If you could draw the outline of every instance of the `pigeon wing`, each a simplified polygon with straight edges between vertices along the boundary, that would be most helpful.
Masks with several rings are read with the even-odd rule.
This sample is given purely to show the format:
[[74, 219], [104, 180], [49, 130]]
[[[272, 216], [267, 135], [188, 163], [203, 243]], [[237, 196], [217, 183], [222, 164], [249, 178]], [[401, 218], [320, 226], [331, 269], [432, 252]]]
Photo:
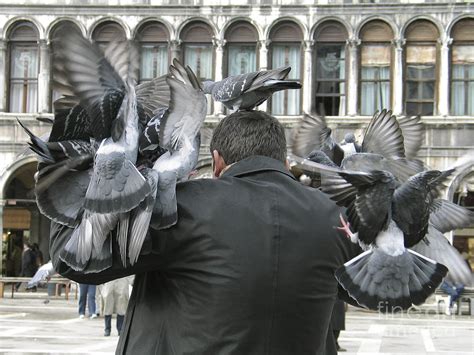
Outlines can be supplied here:
[[398, 120], [402, 133], [404, 140], [404, 149], [406, 158], [411, 159], [416, 157], [423, 142], [424, 134], [424, 125], [422, 124], [420, 116], [415, 116], [411, 117], [403, 117]]
[[28, 283], [27, 288], [31, 288], [36, 286], [41, 282], [47, 281], [47, 279], [56, 273], [53, 266], [51, 261], [50, 261], [39, 268], [32, 278]]
[[473, 224], [474, 224], [474, 212], [447, 200], [441, 199], [435, 199], [430, 206], [430, 214], [429, 221], [434, 227], [442, 233], [446, 233], [459, 228], [466, 228]]
[[[160, 123], [160, 134], [159, 138], [161, 146], [173, 150], [177, 150], [185, 136], [190, 142], [197, 135], [206, 116], [207, 108], [207, 103], [205, 95], [198, 85], [200, 84], [191, 69], [186, 70], [176, 59], [173, 64], [172, 69], [180, 73], [174, 77], [168, 76], [167, 81], [170, 87], [171, 95], [168, 114], [163, 117]], [[178, 80], [179, 76], [184, 80]]]
[[384, 109], [380, 113], [376, 112], [370, 122], [365, 131], [362, 146], [362, 150], [363, 152], [380, 154], [386, 157], [405, 157], [403, 135], [396, 117], [391, 112]]
[[292, 131], [291, 147], [293, 154], [302, 157], [307, 157], [309, 153], [315, 150], [321, 150], [324, 141], [330, 136], [331, 132], [325, 120], [324, 116], [304, 114], [302, 119], [298, 123]]

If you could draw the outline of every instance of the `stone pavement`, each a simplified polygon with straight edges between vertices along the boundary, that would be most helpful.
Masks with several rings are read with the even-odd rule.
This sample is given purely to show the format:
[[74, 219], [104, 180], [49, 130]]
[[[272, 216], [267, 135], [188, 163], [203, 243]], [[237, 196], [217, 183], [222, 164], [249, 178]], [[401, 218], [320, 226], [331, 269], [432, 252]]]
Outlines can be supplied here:
[[[77, 313], [77, 300], [71, 299], [67, 301], [62, 298], [54, 298], [45, 304], [46, 294], [42, 293], [30, 294], [21, 293], [10, 299], [10, 292], [5, 292], [6, 298], [0, 300], [0, 354], [113, 354], [118, 340], [115, 328], [111, 337], [103, 337], [103, 316], [93, 320], [87, 319], [79, 320]], [[432, 310], [428, 309], [393, 315], [380, 314], [350, 307], [346, 315], [346, 331], [341, 332], [340, 345], [348, 351], [344, 354], [400, 354], [463, 355], [474, 354], [474, 318], [469, 316], [447, 316], [443, 314], [437, 314]]]

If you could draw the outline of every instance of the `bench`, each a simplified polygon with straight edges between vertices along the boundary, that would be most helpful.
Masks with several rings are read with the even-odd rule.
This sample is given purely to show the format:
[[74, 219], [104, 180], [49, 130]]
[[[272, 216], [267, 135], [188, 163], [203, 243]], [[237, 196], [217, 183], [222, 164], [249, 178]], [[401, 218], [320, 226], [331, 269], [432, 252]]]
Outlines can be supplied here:
[[[460, 296], [456, 302], [457, 306], [457, 314], [460, 315], [462, 314], [462, 308], [463, 302], [467, 302], [469, 309], [469, 315], [474, 316], [474, 287], [465, 287]], [[444, 302], [444, 308], [441, 312], [445, 313], [450, 302], [450, 296], [438, 288], [434, 293], [435, 299], [436, 304], [438, 308], [438, 311], [440, 311], [440, 304]]]
[[[0, 277], [0, 298], [4, 298], [5, 285], [11, 284], [11, 298], [14, 298], [15, 286], [18, 283], [26, 283], [32, 279], [29, 277]], [[52, 276], [50, 280], [44, 283], [51, 283], [56, 285], [55, 292], [55, 296], [59, 296], [59, 286], [64, 284], [65, 288], [65, 299], [68, 300], [69, 298], [69, 294], [71, 286], [74, 282], [66, 278], [60, 277], [56, 277]], [[77, 286], [75, 289], [75, 299], [77, 299]]]

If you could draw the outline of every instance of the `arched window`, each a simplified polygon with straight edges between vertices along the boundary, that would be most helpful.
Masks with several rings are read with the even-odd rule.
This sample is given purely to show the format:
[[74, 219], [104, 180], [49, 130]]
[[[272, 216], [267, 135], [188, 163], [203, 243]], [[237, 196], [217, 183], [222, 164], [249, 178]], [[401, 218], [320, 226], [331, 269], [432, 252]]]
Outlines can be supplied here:
[[246, 73], [257, 71], [257, 57], [256, 53], [258, 36], [256, 29], [249, 23], [244, 21], [233, 23], [227, 30], [225, 36], [227, 42], [226, 46], [227, 62], [226, 68], [227, 76], [231, 76]]
[[139, 43], [140, 53], [140, 82], [147, 81], [159, 76], [166, 74], [168, 72], [169, 60], [168, 44], [169, 40], [169, 35], [165, 26], [160, 23], [147, 23], [141, 27], [137, 33], [137, 39]]
[[[55, 59], [54, 50], [55, 52], [54, 40], [59, 36], [60, 36], [63, 30], [64, 26], [72, 26], [76, 28], [78, 33], [81, 33], [79, 27], [71, 21], [67, 20], [56, 23], [50, 32], [51, 46], [51, 60], [54, 61]], [[54, 107], [53, 103], [61, 97], [61, 93], [54, 88], [54, 85], [51, 85], [51, 107]], [[53, 77], [55, 73], [51, 70], [51, 82], [54, 83]], [[54, 65], [51, 65], [51, 68], [54, 68]]]
[[360, 56], [360, 111], [361, 115], [372, 115], [377, 111], [391, 107], [390, 92], [391, 42], [393, 38], [393, 33], [389, 25], [382, 21], [376, 20], [365, 24], [361, 30], [360, 35], [362, 46]]
[[[201, 81], [210, 80], [214, 79], [213, 62], [213, 46], [212, 42], [213, 32], [209, 25], [200, 21], [194, 21], [185, 26], [181, 32], [180, 37], [183, 43], [183, 52], [182, 52], [184, 64], [189, 66]], [[208, 109], [207, 113], [211, 114], [213, 109], [212, 100], [208, 98]]]
[[126, 35], [123, 28], [118, 23], [111, 21], [107, 21], [98, 25], [94, 30], [92, 34], [92, 40], [98, 44], [103, 48], [110, 42], [114, 40], [126, 40]]
[[451, 56], [451, 115], [474, 115], [474, 39], [473, 35], [474, 31], [474, 19], [463, 19], [456, 23], [453, 28], [451, 35], [453, 42]]
[[[272, 69], [288, 66], [292, 67], [287, 79], [301, 80], [301, 59], [302, 61], [301, 48], [303, 39], [303, 35], [299, 26], [291, 22], [284, 22], [273, 28], [270, 34], [271, 44], [271, 65]], [[301, 112], [301, 90], [284, 90], [273, 95], [271, 99], [271, 113], [274, 115], [299, 115]]]
[[406, 40], [405, 90], [405, 109], [407, 115], [434, 115], [436, 84], [436, 51], [437, 49], [436, 42], [439, 36], [438, 30], [434, 24], [426, 20], [420, 20], [414, 22], [407, 27], [405, 36]]
[[14, 25], [9, 35], [9, 57], [10, 61], [9, 80], [9, 112], [28, 113], [37, 112], [38, 90], [39, 57], [38, 48], [38, 41], [39, 37], [35, 27], [31, 22], [20, 22]]
[[315, 110], [320, 114], [331, 116], [345, 115], [345, 48], [348, 35], [344, 26], [336, 21], [328, 21], [319, 26], [315, 34], [315, 38], [316, 43], [315, 50], [316, 54], [315, 57]]
[[183, 43], [183, 60], [185, 65], [189, 65], [190, 67], [201, 80], [208, 80], [213, 78], [213, 57], [212, 34], [211, 28], [205, 22], [192, 22], [183, 29], [181, 33], [181, 39]]

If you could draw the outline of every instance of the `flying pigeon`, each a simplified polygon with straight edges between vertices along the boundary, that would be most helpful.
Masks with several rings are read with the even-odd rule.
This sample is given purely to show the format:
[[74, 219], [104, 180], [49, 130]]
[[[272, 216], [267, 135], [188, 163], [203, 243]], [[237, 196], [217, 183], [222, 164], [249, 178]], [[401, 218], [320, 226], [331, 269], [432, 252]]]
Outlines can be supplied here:
[[219, 82], [207, 81], [203, 81], [203, 89], [205, 94], [211, 94], [213, 99], [223, 103], [229, 110], [251, 110], [265, 101], [274, 93], [281, 90], [302, 88], [299, 82], [285, 79], [290, 71], [292, 67], [284, 67], [282, 68], [255, 72], [228, 77]]
[[[160, 156], [147, 174], [153, 186], [156, 190], [140, 207], [145, 217], [140, 217], [149, 221], [153, 212], [158, 216], [159, 224], [153, 227], [158, 228], [166, 228], [175, 224], [177, 220], [176, 183], [187, 179], [189, 175], [196, 165], [199, 156], [200, 138], [200, 128], [206, 116], [207, 108], [207, 101], [197, 77], [189, 67], [184, 67], [175, 59], [170, 67], [170, 73], [167, 80], [170, 87], [171, 97], [169, 107], [160, 120], [159, 135], [160, 145], [168, 151]], [[135, 219], [132, 228], [136, 225], [141, 226], [143, 222], [137, 223]], [[135, 248], [132, 258], [137, 255], [139, 249]], [[152, 199], [156, 194], [156, 202]]]
[[423, 137], [423, 127], [419, 117], [403, 118], [398, 119], [392, 112], [385, 109], [375, 113], [365, 130], [362, 145], [357, 143], [352, 132], [346, 134], [341, 144], [337, 144], [332, 135], [332, 131], [328, 126], [323, 116], [305, 114], [302, 119], [292, 132], [292, 153], [300, 157], [307, 157], [313, 150], [321, 150], [336, 164], [340, 166], [344, 157], [359, 153], [373, 153], [381, 155], [392, 160], [404, 159], [403, 164], [411, 166], [413, 171], [423, 171], [423, 164], [419, 161], [414, 159], [421, 145]]
[[49, 280], [50, 277], [56, 273], [52, 264], [52, 261], [50, 261], [40, 267], [39, 267], [37, 271], [31, 279], [32, 280], [28, 281], [27, 288], [32, 288], [36, 286], [40, 283]]
[[[347, 208], [346, 213], [349, 223], [341, 218], [344, 229], [353, 242], [357, 242], [365, 251], [336, 271], [336, 279], [360, 305], [372, 309], [384, 311], [407, 309], [413, 304], [420, 304], [434, 291], [448, 271], [445, 266], [408, 248], [422, 241], [428, 231], [430, 215], [433, 203], [430, 193], [445, 178], [454, 170], [441, 171], [435, 170], [423, 171], [402, 182], [398, 181], [390, 171], [373, 169], [365, 171], [344, 170], [338, 167], [332, 167], [295, 158], [298, 164], [305, 165], [308, 170], [314, 169], [320, 171], [322, 179], [321, 190], [329, 195], [337, 204]], [[352, 233], [349, 227], [357, 232]]]

